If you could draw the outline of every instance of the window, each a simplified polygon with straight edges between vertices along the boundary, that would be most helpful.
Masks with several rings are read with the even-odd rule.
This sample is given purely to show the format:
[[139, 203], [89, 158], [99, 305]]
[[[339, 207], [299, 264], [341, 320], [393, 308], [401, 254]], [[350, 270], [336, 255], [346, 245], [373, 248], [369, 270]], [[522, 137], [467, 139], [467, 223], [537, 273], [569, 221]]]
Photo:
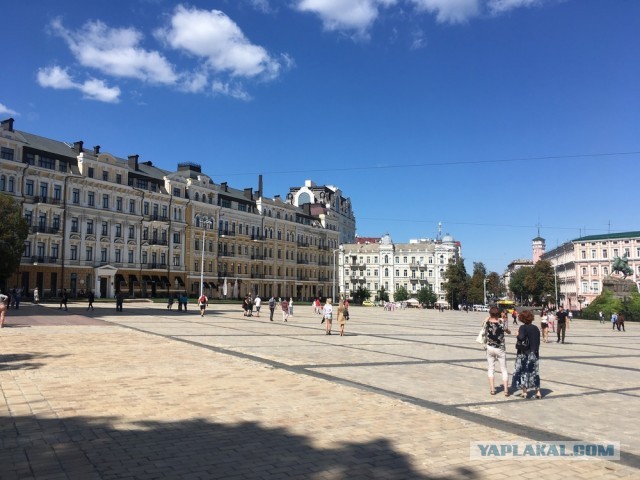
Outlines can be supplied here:
[[78, 189], [73, 189], [72, 194], [72, 203], [75, 204], [79, 204], [80, 202], [80, 190]]
[[1, 175], [0, 178], [0, 191], [5, 191], [6, 189], [6, 179], [5, 175]]
[[109, 197], [107, 194], [103, 194], [102, 199], [102, 208], [107, 209], [109, 208]]
[[108, 222], [102, 222], [102, 231], [101, 235], [106, 236], [108, 235]]
[[387, 255], [386, 254], [384, 258], [384, 262], [385, 264], [389, 263], [389, 256]]
[[174, 232], [173, 235], [173, 243], [176, 244], [180, 244], [181, 242], [181, 237], [180, 232]]
[[605, 259], [607, 258], [608, 253], [607, 249], [603, 249], [602, 252], [602, 258]]
[[122, 184], [122, 175], [120, 174], [116, 174], [116, 183], [118, 184]]
[[180, 188], [174, 188], [173, 191], [173, 196], [178, 197], [182, 196], [181, 195], [181, 191]]
[[70, 252], [71, 260], [77, 260], [78, 258], [78, 249], [77, 245], [72, 245], [70, 249]]
[[136, 210], [135, 205], [135, 200], [132, 200], [132, 198], [129, 202], [129, 213], [134, 214], [135, 214]]
[[78, 233], [79, 230], [78, 225], [79, 225], [77, 216], [71, 219], [71, 232], [74, 233]]
[[105, 263], [106, 261], [107, 263], [107, 250], [106, 248], [102, 248], [101, 251], [101, 262]]
[[117, 197], [116, 202], [116, 210], [120, 212], [122, 211], [123, 207], [123, 201], [122, 197]]
[[85, 254], [86, 253], [85, 257], [87, 261], [93, 261], [93, 247], [88, 247], [87, 246]]
[[128, 238], [131, 239], [135, 239], [135, 231], [133, 226], [129, 226], [128, 229]]
[[384, 276], [387, 277], [389, 276], [389, 270], [390, 269], [386, 268], [384, 270]]
[[13, 160], [14, 158], [14, 149], [5, 147], [1, 147], [0, 150], [0, 158], [7, 160]]
[[103, 171], [102, 174], [102, 180], [104, 181], [108, 181], [109, 179], [109, 175], [108, 171]]
[[587, 251], [583, 250], [581, 252], [581, 257], [582, 259], [586, 259], [586, 252]]
[[94, 169], [93, 167], [89, 167], [87, 176], [90, 178], [94, 178]]
[[592, 259], [596, 259], [596, 251], [597, 250], [593, 249], [591, 251], [591, 257]]
[[180, 256], [178, 255], [174, 255], [173, 260], [173, 266], [180, 266]]
[[92, 220], [88, 220], [86, 226], [86, 233], [89, 234], [93, 234], [93, 222]]
[[591, 285], [591, 288], [592, 292], [598, 292], [599, 290], [599, 282], [597, 281], [593, 281]]
[[583, 267], [582, 270], [582, 275], [586, 275], [586, 267]]
[[143, 215], [149, 215], [149, 202], [144, 202], [143, 207]]
[[404, 256], [406, 257], [403, 257], [403, 263], [405, 263], [405, 265], [408, 261], [408, 257]]
[[53, 244], [51, 248], [51, 254], [52, 258], [57, 259], [59, 256], [59, 245], [57, 244]]
[[8, 189], [6, 189], [10, 192], [14, 192], [14, 177], [12, 176], [10, 176], [8, 180]]
[[88, 195], [88, 205], [92, 207], [95, 206], [95, 193], [93, 192], [89, 192]]
[[45, 182], [41, 182], [40, 187], [40, 197], [43, 197], [41, 198], [46, 199], [48, 195], [48, 184]]
[[115, 262], [117, 263], [121, 263], [122, 259], [122, 253], [121, 249], [116, 249], [115, 252]]
[[603, 275], [606, 275], [604, 276], [608, 275], [609, 271], [608, 273], [608, 267], [603, 267]]
[[128, 263], [132, 264], [133, 262], [134, 264], [134, 252], [133, 250], [129, 250], [128, 253]]
[[25, 194], [29, 196], [33, 196], [34, 194], [34, 184], [33, 180], [27, 180], [25, 187]]
[[597, 267], [593, 267], [592, 270], [592, 274], [595, 276], [597, 276]]
[[116, 238], [121, 238], [122, 236], [122, 225], [120, 224], [116, 224]]
[[401, 270], [397, 269], [395, 271], [395, 276], [399, 276], [398, 277], [400, 276], [400, 271]]

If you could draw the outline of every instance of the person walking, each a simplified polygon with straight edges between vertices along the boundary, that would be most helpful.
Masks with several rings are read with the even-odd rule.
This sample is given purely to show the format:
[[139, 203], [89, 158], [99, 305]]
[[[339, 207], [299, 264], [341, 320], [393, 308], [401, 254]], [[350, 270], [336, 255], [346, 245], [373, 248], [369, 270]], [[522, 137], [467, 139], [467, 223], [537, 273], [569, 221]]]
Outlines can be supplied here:
[[343, 301], [341, 298], [338, 310], [338, 319], [340, 326], [340, 336], [344, 336], [344, 331], [347, 319], [349, 321], [349, 308], [348, 310], [349, 304], [347, 300]]
[[599, 315], [599, 319], [601, 324], [604, 323], [604, 313], [600, 310], [598, 314]]
[[616, 324], [617, 330], [620, 331], [626, 332], [624, 325], [624, 316], [621, 312], [620, 314], [619, 312]]
[[618, 315], [615, 311], [611, 316], [612, 330], [615, 330], [617, 323], [618, 319]]
[[518, 317], [517, 312], [515, 308], [513, 308], [512, 313], [513, 324], [517, 325], [517, 319]]
[[64, 304], [64, 306], [65, 311], [68, 311], [67, 302], [68, 304], [68, 294], [66, 289], [63, 289], [62, 295], [61, 298], [59, 310], [60, 308], [61, 310]]
[[201, 317], [204, 317], [205, 312], [206, 308], [208, 305], [208, 300], [207, 296], [203, 293], [199, 298], [198, 301]]
[[323, 320], [325, 324], [326, 335], [331, 335], [333, 311], [332, 301], [331, 298], [327, 298], [326, 302], [323, 308]]
[[116, 293], [116, 311], [118, 311], [122, 312], [123, 310], [124, 294], [120, 291]]
[[541, 330], [542, 338], [544, 343], [548, 343], [548, 336], [549, 324], [548, 326], [549, 311], [547, 310], [548, 311], [543, 311], [541, 315]]
[[89, 290], [88, 295], [87, 293], [88, 305], [87, 310], [91, 309], [93, 312], [94, 308], [93, 304], [95, 300], [95, 295], [92, 290]]
[[521, 390], [520, 398], [528, 398], [528, 389], [536, 389], [535, 399], [542, 399], [540, 387], [539, 362], [540, 330], [533, 324], [534, 316], [530, 311], [522, 311], [519, 315], [519, 320], [524, 324], [520, 326], [518, 333], [516, 347], [518, 348], [512, 381], [512, 388], [515, 390]]
[[171, 292], [168, 297], [167, 308], [167, 309], [172, 310], [172, 308], [174, 301], [174, 296]]
[[284, 322], [287, 322], [289, 317], [289, 306], [288, 302], [285, 298], [281, 303], [281, 307], [282, 311], [283, 319]]
[[261, 301], [261, 297], [258, 295], [257, 294], [254, 300], [254, 304], [256, 309], [256, 317], [258, 318], [260, 317]]
[[503, 386], [503, 390], [505, 397], [509, 397], [508, 378], [509, 376], [506, 363], [506, 354], [505, 333], [510, 334], [508, 327], [509, 322], [507, 317], [505, 322], [500, 316], [500, 310], [496, 307], [489, 308], [489, 316], [485, 321], [484, 325], [486, 336], [486, 355], [488, 366], [488, 380], [490, 388], [490, 394], [495, 396], [496, 392], [494, 382], [494, 376], [496, 360], [499, 364], [502, 377]]
[[38, 304], [40, 299], [39, 296], [39, 291], [37, 286], [34, 290], [33, 295], [34, 303], [37, 304]]
[[558, 344], [561, 340], [564, 345], [565, 341], [565, 336], [566, 332], [567, 324], [568, 313], [564, 310], [563, 306], [560, 306], [556, 314], [557, 322], [557, 342]]
[[3, 328], [6, 320], [6, 313], [8, 308], [8, 304], [11, 298], [0, 291], [0, 328]]
[[275, 306], [276, 302], [274, 296], [273, 298], [273, 295], [269, 298], [268, 303], [270, 311], [270, 321], [273, 321], [274, 312], [275, 310]]
[[289, 303], [289, 316], [292, 317], [293, 317], [293, 300], [290, 296]]

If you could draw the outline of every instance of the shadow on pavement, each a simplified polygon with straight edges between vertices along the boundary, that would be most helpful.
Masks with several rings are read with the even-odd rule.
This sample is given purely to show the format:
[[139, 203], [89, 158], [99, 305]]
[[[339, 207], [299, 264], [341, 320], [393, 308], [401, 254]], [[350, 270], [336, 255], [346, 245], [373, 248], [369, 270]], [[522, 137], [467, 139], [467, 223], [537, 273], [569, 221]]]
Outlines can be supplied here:
[[23, 370], [27, 370], [39, 368], [44, 364], [33, 360], [48, 358], [60, 358], [67, 355], [57, 355], [39, 354], [35, 353], [33, 354], [0, 354], [0, 371]]
[[406, 455], [395, 451], [387, 439], [378, 439], [368, 443], [337, 443], [331, 448], [324, 449], [313, 446], [309, 438], [292, 434], [281, 428], [269, 429], [252, 422], [233, 425], [222, 424], [199, 419], [172, 423], [142, 422], [132, 429], [130, 425], [119, 429], [112, 425], [119, 419], [74, 417], [63, 419], [47, 419], [25, 416], [1, 422], [0, 433], [4, 439], [3, 454], [18, 462], [0, 462], [0, 478], [27, 478], [64, 472], [68, 478], [85, 478], [96, 477], [106, 479], [127, 478], [264, 478], [413, 479], [451, 480], [460, 478], [473, 479], [480, 476], [469, 468], [459, 468], [446, 475], [425, 476], [414, 469]]

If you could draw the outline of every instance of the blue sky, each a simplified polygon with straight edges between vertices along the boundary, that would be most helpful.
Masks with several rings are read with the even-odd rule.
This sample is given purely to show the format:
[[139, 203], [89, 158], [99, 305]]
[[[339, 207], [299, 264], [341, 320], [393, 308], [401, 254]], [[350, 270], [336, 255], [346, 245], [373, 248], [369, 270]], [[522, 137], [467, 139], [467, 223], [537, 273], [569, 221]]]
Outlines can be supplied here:
[[549, 248], [584, 234], [638, 230], [638, 187], [640, 151], [640, 2], [591, 0], [216, 0], [181, 3], [158, 0], [117, 0], [102, 2], [28, 0], [3, 4], [3, 67], [0, 71], [0, 118], [15, 117], [16, 128], [59, 140], [83, 142], [122, 157], [135, 153], [163, 168], [175, 169], [178, 162], [197, 162], [217, 183], [227, 181], [235, 188], [256, 187], [262, 173], [266, 196], [286, 195], [290, 187], [302, 185], [306, 179], [338, 186], [352, 199], [359, 236], [390, 234], [395, 242], [436, 237], [438, 222], [461, 243], [468, 272], [477, 261], [500, 273], [513, 258], [531, 258], [531, 239], [540, 231]]

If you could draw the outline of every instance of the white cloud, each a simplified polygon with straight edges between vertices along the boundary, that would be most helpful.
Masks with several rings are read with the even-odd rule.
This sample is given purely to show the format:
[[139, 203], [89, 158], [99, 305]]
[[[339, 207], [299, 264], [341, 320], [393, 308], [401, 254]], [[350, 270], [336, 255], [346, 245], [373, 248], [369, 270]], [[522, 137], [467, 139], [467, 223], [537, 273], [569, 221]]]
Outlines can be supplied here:
[[110, 103], [117, 103], [121, 92], [118, 87], [108, 87], [104, 81], [96, 79], [89, 79], [82, 83], [75, 82], [69, 74], [67, 70], [57, 66], [45, 68], [39, 70], [37, 76], [38, 83], [43, 87], [58, 89], [74, 89], [82, 92], [85, 98]]
[[224, 73], [234, 77], [242, 77], [246, 78], [259, 77], [269, 79], [277, 78], [281, 69], [281, 64], [268, 53], [263, 47], [250, 43], [236, 23], [231, 20], [226, 14], [218, 10], [200, 10], [179, 5], [175, 10], [170, 23], [170, 27], [156, 32], [157, 36], [167, 42], [172, 48], [186, 51], [193, 55], [204, 58], [209, 69], [216, 73]]
[[377, 18], [379, 14], [379, 7], [391, 6], [396, 3], [396, 0], [297, 0], [296, 7], [299, 11], [315, 13], [321, 18], [324, 28], [328, 30], [354, 30], [359, 33], [364, 35]]
[[171, 64], [159, 53], [155, 51], [148, 51], [141, 47], [142, 34], [133, 28], [110, 28], [100, 21], [88, 22], [78, 30], [69, 30], [65, 28], [60, 20], [54, 20], [52, 24], [53, 31], [64, 39], [72, 52], [81, 65], [96, 69], [108, 75], [131, 78], [135, 78], [152, 83], [172, 84], [177, 81], [177, 76]]
[[216, 80], [212, 84], [212, 92], [215, 94], [221, 94], [226, 96], [230, 96], [234, 98], [247, 101], [251, 99], [250, 95], [243, 89], [241, 85], [237, 84], [232, 84]]
[[427, 11], [436, 15], [436, 20], [440, 23], [448, 23], [453, 24], [460, 23], [464, 23], [479, 13], [480, 9], [480, 0], [409, 0], [420, 10]]
[[530, 7], [540, 3], [540, 0], [489, 0], [487, 6], [491, 13], [495, 14], [499, 14], [517, 8], [526, 7]]
[[4, 115], [17, 116], [18, 114], [17, 112], [11, 109], [4, 105], [5, 104], [0, 103], [0, 115]]

